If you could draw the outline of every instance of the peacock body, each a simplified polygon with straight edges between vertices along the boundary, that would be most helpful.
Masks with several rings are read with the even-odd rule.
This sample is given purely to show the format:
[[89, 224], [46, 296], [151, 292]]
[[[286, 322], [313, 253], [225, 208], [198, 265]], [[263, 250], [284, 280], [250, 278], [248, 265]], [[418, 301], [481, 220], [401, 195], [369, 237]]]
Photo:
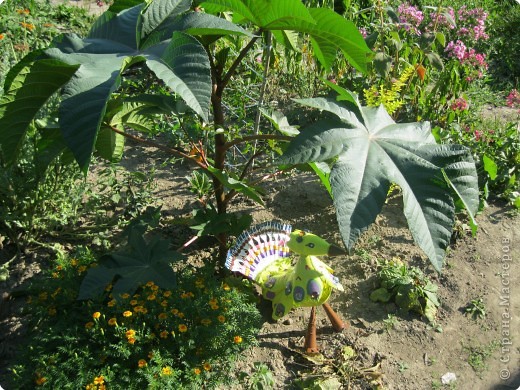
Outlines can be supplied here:
[[[226, 267], [235, 272], [239, 272], [261, 286], [263, 298], [272, 301], [273, 312], [272, 317], [276, 320], [286, 315], [295, 307], [308, 307], [321, 305], [328, 300], [333, 289], [344, 290], [337, 277], [333, 276], [333, 270], [315, 256], [341, 254], [342, 250], [328, 243], [323, 239], [313, 234], [299, 230], [292, 230], [292, 226], [276, 222], [267, 222], [256, 226], [239, 236], [234, 247], [228, 251]], [[294, 265], [291, 256], [291, 252], [300, 256]]]

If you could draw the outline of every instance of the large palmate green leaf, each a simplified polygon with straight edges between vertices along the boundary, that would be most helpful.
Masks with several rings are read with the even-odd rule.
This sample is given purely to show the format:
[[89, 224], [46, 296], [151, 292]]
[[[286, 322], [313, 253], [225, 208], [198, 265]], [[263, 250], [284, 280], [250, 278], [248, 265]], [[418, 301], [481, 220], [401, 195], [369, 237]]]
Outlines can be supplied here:
[[377, 108], [363, 107], [358, 103], [357, 98], [339, 87], [334, 87], [340, 94], [337, 99], [327, 98], [303, 99], [297, 101], [301, 103], [334, 114], [305, 128], [295, 137], [282, 157], [282, 163], [298, 164], [311, 161], [318, 162], [336, 158], [330, 174], [330, 180], [339, 227], [346, 246], [351, 249], [359, 236], [374, 220], [381, 210], [392, 182], [401, 187], [404, 201], [404, 211], [413, 237], [429, 258], [435, 269], [440, 271], [443, 263], [444, 253], [450, 238], [454, 221], [454, 195], [461, 198], [471, 215], [476, 212], [478, 205], [478, 193], [476, 169], [470, 151], [459, 145], [437, 145], [431, 135], [429, 123], [395, 123], [382, 106]]
[[102, 294], [107, 284], [114, 281], [113, 294], [115, 299], [119, 298], [121, 294], [126, 293], [132, 294], [140, 286], [150, 281], [154, 281], [160, 288], [169, 289], [176, 286], [176, 275], [171, 266], [184, 257], [180, 253], [168, 250], [169, 241], [154, 237], [148, 242], [143, 238], [141, 228], [132, 228], [129, 233], [129, 248], [125, 251], [113, 253], [105, 257], [101, 264], [97, 267], [90, 269], [81, 284], [78, 299], [90, 299]]
[[72, 65], [56, 60], [47, 59], [40, 61], [27, 63], [19, 67], [15, 67], [7, 74], [5, 94], [0, 99], [0, 148], [7, 163], [12, 163], [17, 159], [27, 128], [43, 104], [60, 88], [69, 81], [80, 65]]
[[[81, 38], [73, 34], [64, 34], [54, 41], [52, 47], [34, 55], [32, 60], [13, 68], [17, 75], [11, 74], [6, 79], [6, 94], [2, 99], [0, 110], [0, 144], [7, 153], [6, 157], [11, 163], [16, 157], [16, 151], [22, 141], [30, 121], [51, 95], [61, 88], [62, 99], [59, 111], [59, 123], [66, 145], [72, 152], [81, 168], [86, 172], [92, 155], [110, 97], [119, 86], [124, 73], [131, 65], [144, 64], [174, 92], [197, 114], [208, 122], [212, 87], [209, 61], [206, 51], [200, 42], [187, 33], [202, 35], [250, 34], [242, 28], [226, 20], [210, 15], [189, 11], [191, 0], [154, 0], [149, 3], [119, 0], [97, 19], [86, 38]], [[118, 136], [109, 135], [114, 147]], [[108, 132], [102, 136], [107, 140]]]
[[[326, 8], [306, 8], [300, 0], [279, 0], [275, 1], [263, 0], [208, 0], [201, 4], [211, 12], [226, 11], [232, 11], [235, 17], [240, 14], [241, 19], [251, 22], [264, 29], [274, 31], [283, 31], [304, 33], [310, 36], [315, 55], [319, 61], [328, 70], [340, 50], [354, 67], [361, 71], [366, 71], [367, 57], [371, 53], [362, 36], [355, 25], [330, 9]], [[274, 37], [284, 44], [290, 46], [287, 35], [277, 33]]]

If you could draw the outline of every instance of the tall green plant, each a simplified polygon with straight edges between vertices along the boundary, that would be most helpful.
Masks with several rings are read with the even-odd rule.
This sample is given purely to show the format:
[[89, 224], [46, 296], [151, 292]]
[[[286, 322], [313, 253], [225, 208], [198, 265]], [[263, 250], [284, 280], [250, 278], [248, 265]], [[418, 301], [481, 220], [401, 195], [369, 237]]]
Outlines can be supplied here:
[[[129, 0], [116, 2], [94, 24], [86, 38], [81, 38], [73, 34], [65, 34], [48, 49], [30, 54], [9, 72], [6, 79], [5, 94], [0, 100], [0, 143], [6, 162], [13, 163], [19, 156], [20, 147], [30, 123], [51, 95], [60, 90], [59, 124], [64, 142], [72, 152], [83, 171], [87, 171], [94, 149], [106, 157], [111, 153], [117, 157], [122, 151], [122, 137], [106, 134], [110, 131], [129, 138], [124, 128], [130, 121], [131, 113], [143, 114], [139, 107], [111, 103], [111, 99], [129, 68], [143, 65], [182, 99], [188, 107], [206, 122], [210, 119], [209, 112], [212, 108], [214, 131], [214, 155], [207, 158], [201, 149], [196, 156], [171, 149], [167, 150], [189, 160], [206, 170], [213, 180], [217, 214], [225, 214], [230, 200], [239, 192], [259, 200], [250, 184], [245, 181], [249, 163], [241, 174], [226, 173], [225, 166], [228, 149], [255, 139], [283, 138], [274, 134], [247, 136], [237, 139], [229, 139], [225, 131], [226, 121], [222, 99], [225, 90], [241, 63], [264, 31], [272, 31], [275, 39], [284, 42], [296, 32], [309, 35], [317, 60], [326, 68], [330, 67], [339, 50], [359, 71], [366, 71], [369, 50], [355, 26], [331, 10], [323, 8], [307, 8], [298, 0], [282, 0], [274, 2], [265, 0], [209, 0], [192, 9], [190, 0], [155, 0], [148, 3]], [[229, 50], [219, 50], [225, 42], [217, 44], [221, 37], [240, 36], [246, 39], [238, 55], [232, 59]], [[218, 15], [233, 15], [233, 23]], [[225, 249], [225, 237], [221, 236], [221, 249]], [[254, 34], [244, 28], [254, 26]], [[138, 125], [144, 120], [141, 114]], [[134, 129], [143, 130], [134, 125]]]

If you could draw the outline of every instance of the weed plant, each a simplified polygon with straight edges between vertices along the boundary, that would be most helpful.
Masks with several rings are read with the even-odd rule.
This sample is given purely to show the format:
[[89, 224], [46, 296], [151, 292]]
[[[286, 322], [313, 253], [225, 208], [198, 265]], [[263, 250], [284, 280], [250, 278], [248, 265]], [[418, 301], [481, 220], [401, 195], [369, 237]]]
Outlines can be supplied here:
[[41, 384], [44, 388], [87, 389], [199, 388], [203, 385], [208, 388], [230, 383], [229, 371], [238, 353], [255, 343], [260, 317], [251, 296], [242, 292], [242, 288], [212, 279], [210, 267], [197, 270], [186, 268], [179, 272], [177, 288], [167, 290], [160, 288], [151, 281], [141, 286], [135, 294], [112, 295], [112, 285], [107, 285], [102, 300], [77, 301], [78, 287], [88, 269], [96, 266], [96, 259], [88, 249], [79, 249], [74, 257], [59, 256], [51, 268], [32, 284], [24, 311], [31, 319], [26, 348], [11, 368], [13, 374], [9, 385], [13, 388], [30, 388]]

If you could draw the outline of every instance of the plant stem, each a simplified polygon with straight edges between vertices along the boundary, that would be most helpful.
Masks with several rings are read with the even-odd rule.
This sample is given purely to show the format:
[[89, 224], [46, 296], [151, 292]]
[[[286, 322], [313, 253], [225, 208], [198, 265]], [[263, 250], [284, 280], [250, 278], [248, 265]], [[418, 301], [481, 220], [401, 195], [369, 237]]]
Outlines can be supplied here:
[[166, 152], [186, 159], [197, 165], [201, 168], [207, 171], [207, 166], [197, 160], [197, 158], [189, 155], [179, 150], [168, 147], [149, 140], [144, 139], [140, 137], [127, 133], [118, 129], [114, 127], [110, 126], [110, 129], [116, 133], [120, 134], [127, 138], [131, 139], [137, 142], [148, 146], [155, 147]]
[[257, 134], [255, 135], [245, 136], [226, 143], [225, 146], [226, 150], [232, 147], [241, 143], [258, 140], [271, 140], [290, 141], [294, 138], [293, 137], [281, 135], [273, 134]]

